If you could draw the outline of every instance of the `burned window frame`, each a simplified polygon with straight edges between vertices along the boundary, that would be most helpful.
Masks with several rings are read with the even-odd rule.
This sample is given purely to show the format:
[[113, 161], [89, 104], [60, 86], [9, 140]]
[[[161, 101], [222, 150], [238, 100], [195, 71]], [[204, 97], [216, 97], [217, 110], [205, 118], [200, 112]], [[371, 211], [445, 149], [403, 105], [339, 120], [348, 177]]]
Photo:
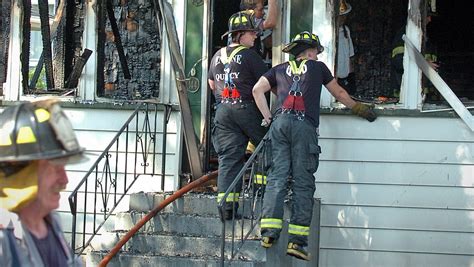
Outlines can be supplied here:
[[[317, 33], [323, 33], [321, 37], [322, 44], [325, 48], [325, 53], [320, 55], [320, 60], [324, 62], [335, 71], [337, 47], [336, 49], [337, 31], [336, 27], [337, 11], [336, 7], [339, 5], [339, 0], [315, 0], [313, 12], [320, 20], [313, 22], [313, 30]], [[424, 103], [421, 89], [423, 77], [420, 70], [413, 59], [409, 58], [406, 52], [406, 46], [403, 62], [405, 71], [402, 80], [402, 84], [400, 90], [400, 101], [396, 104], [384, 104], [378, 103], [376, 108], [385, 109], [402, 109], [421, 110]], [[407, 26], [406, 31], [406, 35], [414, 44], [418, 51], [423, 49], [422, 45], [426, 34], [425, 25], [426, 23], [423, 18], [423, 14], [426, 14], [427, 7], [429, 0], [408, 0], [408, 15], [406, 21]], [[344, 106], [336, 101], [326, 90], [323, 90], [321, 103], [323, 107], [334, 108], [344, 108]], [[417, 88], [420, 90], [408, 90], [405, 88]]]

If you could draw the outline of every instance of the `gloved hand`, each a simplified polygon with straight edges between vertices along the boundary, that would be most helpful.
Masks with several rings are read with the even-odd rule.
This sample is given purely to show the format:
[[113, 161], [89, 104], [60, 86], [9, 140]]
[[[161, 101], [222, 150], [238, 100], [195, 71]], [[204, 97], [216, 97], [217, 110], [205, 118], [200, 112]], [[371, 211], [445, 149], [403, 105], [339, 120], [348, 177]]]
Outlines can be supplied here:
[[377, 116], [372, 107], [363, 104], [359, 102], [357, 102], [352, 108], [352, 113], [361, 117], [364, 118], [370, 122], [372, 122], [376, 120]]

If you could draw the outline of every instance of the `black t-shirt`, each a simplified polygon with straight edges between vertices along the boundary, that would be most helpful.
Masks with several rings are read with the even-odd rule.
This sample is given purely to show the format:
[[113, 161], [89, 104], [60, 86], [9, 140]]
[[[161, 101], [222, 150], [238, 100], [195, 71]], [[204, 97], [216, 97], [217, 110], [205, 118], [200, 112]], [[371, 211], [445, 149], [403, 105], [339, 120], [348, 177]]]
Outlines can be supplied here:
[[[322, 85], [325, 85], [334, 79], [330, 71], [324, 63], [318, 61], [308, 60], [301, 76], [300, 84], [301, 92], [302, 92], [305, 106], [305, 118], [311, 121], [311, 123], [317, 127], [319, 123], [320, 98]], [[269, 82], [272, 88], [277, 87], [277, 99], [276, 108], [277, 110], [281, 109], [282, 105], [288, 94], [293, 83], [293, 76], [288, 62], [285, 62], [274, 67], [263, 75]], [[301, 61], [297, 61], [297, 65], [300, 65]]]
[[59, 237], [56, 236], [52, 227], [49, 223], [47, 223], [48, 231], [47, 236], [41, 239], [36, 238], [32, 233], [31, 235], [33, 240], [37, 248], [40, 255], [45, 266], [67, 266], [67, 257], [59, 240]]
[[[229, 64], [231, 78], [241, 96], [242, 100], [252, 100], [253, 98], [252, 91], [253, 87], [258, 80], [267, 70], [266, 66], [259, 55], [253, 49], [243, 49], [237, 53]], [[215, 54], [211, 61], [210, 69], [208, 75], [208, 79], [215, 81], [215, 96], [218, 103], [221, 101], [221, 94], [224, 87], [225, 79], [224, 64], [220, 61], [221, 53], [221, 49], [215, 53]], [[233, 47], [226, 47], [227, 56], [230, 57], [232, 51], [239, 46], [235, 46]]]

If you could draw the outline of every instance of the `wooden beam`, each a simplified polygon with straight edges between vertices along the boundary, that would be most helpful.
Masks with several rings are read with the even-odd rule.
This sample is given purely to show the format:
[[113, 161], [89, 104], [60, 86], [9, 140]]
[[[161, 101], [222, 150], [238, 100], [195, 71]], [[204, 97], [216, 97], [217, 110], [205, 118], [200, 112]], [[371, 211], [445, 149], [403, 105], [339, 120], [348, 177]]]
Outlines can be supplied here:
[[82, 55], [77, 59], [76, 64], [75, 64], [71, 73], [66, 82], [66, 88], [73, 88], [77, 87], [80, 76], [85, 65], [87, 61], [92, 53], [92, 50], [86, 49], [85, 49]]
[[126, 57], [124, 53], [123, 46], [121, 40], [120, 34], [114, 14], [114, 11], [113, 6], [111, 0], [107, 0], [106, 6], [107, 12], [111, 26], [114, 37], [114, 42], [115, 42], [121, 65], [125, 80], [126, 79], [131, 79], [130, 71], [129, 70]]
[[182, 120], [188, 159], [193, 179], [199, 178], [203, 174], [202, 161], [199, 151], [198, 144], [198, 139], [194, 131], [191, 109], [187, 95], [186, 80], [183, 57], [180, 51], [179, 41], [176, 28], [172, 6], [167, 1], [159, 0], [153, 0], [155, 11], [159, 23], [159, 15], [161, 10], [164, 26], [168, 39], [172, 63], [175, 73]]

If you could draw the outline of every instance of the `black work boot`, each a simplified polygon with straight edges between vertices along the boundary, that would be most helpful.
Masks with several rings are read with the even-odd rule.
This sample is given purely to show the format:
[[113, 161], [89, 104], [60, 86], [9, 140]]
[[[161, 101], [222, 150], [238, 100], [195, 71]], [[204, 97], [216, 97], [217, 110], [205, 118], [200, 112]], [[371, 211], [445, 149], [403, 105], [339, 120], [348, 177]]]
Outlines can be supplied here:
[[236, 210], [232, 210], [232, 209], [230, 210], [225, 210], [224, 213], [224, 219], [227, 220], [232, 220], [234, 218], [236, 220], [238, 220], [242, 218], [242, 216], [236, 212], [238, 211]]
[[288, 242], [287, 254], [294, 257], [304, 260], [309, 261], [310, 259], [310, 254], [307, 252], [306, 247], [300, 245], [295, 243], [290, 242], [289, 244]]
[[227, 220], [232, 220], [234, 216], [235, 219], [241, 219], [241, 214], [240, 216], [237, 212], [239, 207], [239, 203], [237, 202], [227, 202], [225, 205], [224, 215], [224, 219]]
[[263, 236], [261, 240], [261, 246], [265, 248], [269, 248], [272, 247], [273, 243], [276, 241], [273, 237]]

